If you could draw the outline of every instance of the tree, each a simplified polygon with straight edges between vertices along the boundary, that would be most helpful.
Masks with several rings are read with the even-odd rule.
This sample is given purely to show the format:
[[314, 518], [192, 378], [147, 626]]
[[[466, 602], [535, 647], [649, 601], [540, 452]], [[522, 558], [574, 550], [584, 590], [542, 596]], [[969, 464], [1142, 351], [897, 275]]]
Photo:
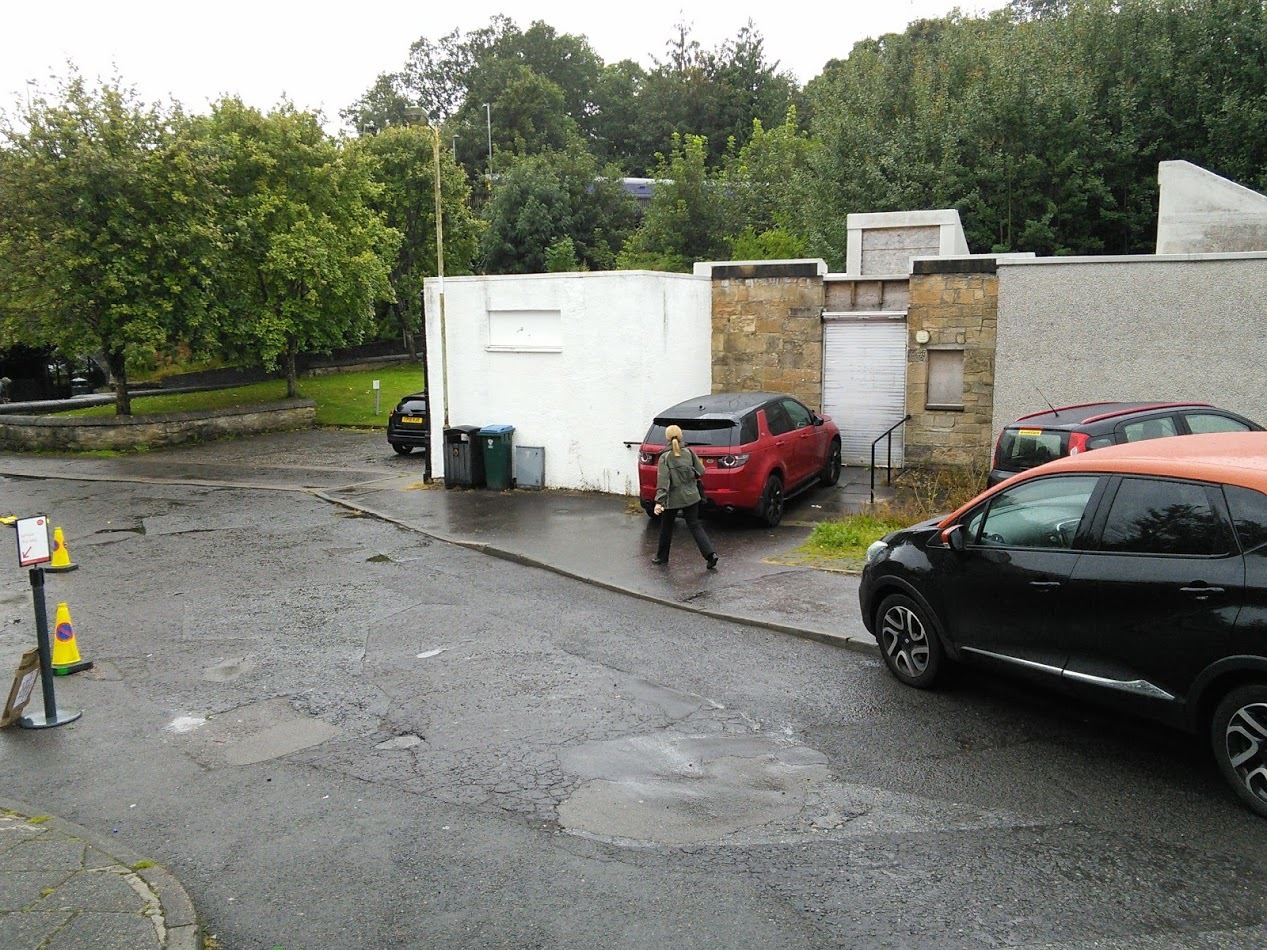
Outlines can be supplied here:
[[481, 243], [484, 273], [536, 273], [548, 270], [547, 251], [563, 239], [570, 239], [577, 269], [605, 270], [614, 267], [617, 252], [633, 227], [635, 212], [633, 200], [624, 192], [617, 169], [610, 168], [601, 174], [592, 156], [576, 144], [566, 151], [514, 157], [498, 176], [492, 197], [485, 209], [487, 224]]
[[289, 397], [298, 395], [296, 358], [300, 352], [320, 351], [359, 342], [373, 327], [375, 301], [391, 299], [388, 261], [394, 260], [399, 233], [385, 226], [370, 204], [378, 190], [371, 177], [371, 164], [363, 151], [342, 147], [323, 133], [317, 117], [285, 103], [266, 115], [232, 97], [214, 104], [211, 115], [198, 123], [201, 133], [218, 158], [216, 183], [224, 196], [222, 213], [229, 244], [221, 275], [226, 316], [222, 337], [234, 353], [271, 366], [284, 365]]
[[213, 266], [220, 238], [209, 183], [210, 156], [190, 137], [188, 123], [178, 106], [145, 105], [117, 77], [91, 90], [73, 67], [53, 102], [39, 96], [25, 117], [25, 129], [5, 125], [3, 172], [0, 178], [0, 289], [4, 344], [23, 342], [55, 346], [70, 357], [99, 351], [113, 376], [117, 415], [131, 415], [128, 370], [153, 361], [159, 349], [183, 342], [199, 349], [209, 345]]
[[[379, 186], [366, 203], [380, 214], [386, 224], [401, 235], [389, 276], [395, 300], [379, 302], [380, 326], [386, 324], [408, 344], [421, 320], [421, 294], [424, 279], [437, 272], [435, 212], [435, 168], [432, 129], [416, 125], [389, 128], [379, 134], [358, 139], [350, 148], [362, 151], [372, 164], [372, 173]], [[478, 244], [479, 225], [470, 212], [468, 181], [452, 162], [448, 150], [440, 147], [444, 254], [446, 274], [470, 274]]]
[[689, 272], [695, 261], [724, 259], [729, 241], [739, 232], [733, 209], [733, 200], [728, 194], [720, 175], [709, 170], [706, 163], [707, 142], [700, 136], [673, 137], [673, 149], [668, 156], [661, 155], [655, 174], [656, 185], [640, 226], [619, 255], [618, 266], [623, 269], [644, 269]]

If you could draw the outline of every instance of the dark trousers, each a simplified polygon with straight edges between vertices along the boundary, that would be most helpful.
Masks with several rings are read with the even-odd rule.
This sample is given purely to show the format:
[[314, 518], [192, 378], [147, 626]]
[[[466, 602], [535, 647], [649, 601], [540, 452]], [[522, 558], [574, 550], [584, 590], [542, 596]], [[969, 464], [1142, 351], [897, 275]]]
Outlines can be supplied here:
[[701, 554], [706, 560], [716, 552], [699, 518], [700, 505], [698, 502], [680, 509], [665, 509], [661, 516], [657, 557], [662, 560], [668, 560], [677, 514], [680, 510]]

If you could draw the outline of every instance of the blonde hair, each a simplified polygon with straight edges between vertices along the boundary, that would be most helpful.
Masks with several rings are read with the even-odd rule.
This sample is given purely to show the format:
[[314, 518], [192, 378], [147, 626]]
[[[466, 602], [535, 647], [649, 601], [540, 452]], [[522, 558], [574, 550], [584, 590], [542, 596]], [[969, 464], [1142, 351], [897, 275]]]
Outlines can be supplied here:
[[666, 438], [671, 445], [674, 456], [677, 457], [681, 455], [681, 451], [682, 431], [678, 425], [674, 424], [667, 427], [665, 431]]

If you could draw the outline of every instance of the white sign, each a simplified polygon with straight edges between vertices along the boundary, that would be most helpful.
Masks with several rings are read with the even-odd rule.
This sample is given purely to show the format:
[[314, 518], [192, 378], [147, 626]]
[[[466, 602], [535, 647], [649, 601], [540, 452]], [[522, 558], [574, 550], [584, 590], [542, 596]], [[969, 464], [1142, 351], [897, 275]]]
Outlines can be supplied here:
[[39, 563], [51, 561], [51, 551], [48, 518], [42, 515], [34, 517], [17, 520], [17, 540], [20, 566], [24, 567]]
[[372, 383], [372, 387], [375, 391], [380, 389], [380, 380], [374, 379]]

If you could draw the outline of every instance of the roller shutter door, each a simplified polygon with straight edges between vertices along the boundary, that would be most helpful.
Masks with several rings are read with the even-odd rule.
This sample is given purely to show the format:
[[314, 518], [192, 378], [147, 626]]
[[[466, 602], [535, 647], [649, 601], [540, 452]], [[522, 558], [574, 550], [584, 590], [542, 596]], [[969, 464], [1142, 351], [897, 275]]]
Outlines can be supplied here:
[[[905, 314], [861, 315], [855, 313], [847, 315], [824, 314], [823, 411], [832, 417], [841, 429], [843, 461], [848, 465], [869, 465], [872, 442], [905, 416], [906, 348]], [[900, 467], [903, 457], [903, 427], [893, 434], [893, 464]], [[876, 449], [877, 466], [885, 466], [888, 458], [885, 443], [881, 442]]]

